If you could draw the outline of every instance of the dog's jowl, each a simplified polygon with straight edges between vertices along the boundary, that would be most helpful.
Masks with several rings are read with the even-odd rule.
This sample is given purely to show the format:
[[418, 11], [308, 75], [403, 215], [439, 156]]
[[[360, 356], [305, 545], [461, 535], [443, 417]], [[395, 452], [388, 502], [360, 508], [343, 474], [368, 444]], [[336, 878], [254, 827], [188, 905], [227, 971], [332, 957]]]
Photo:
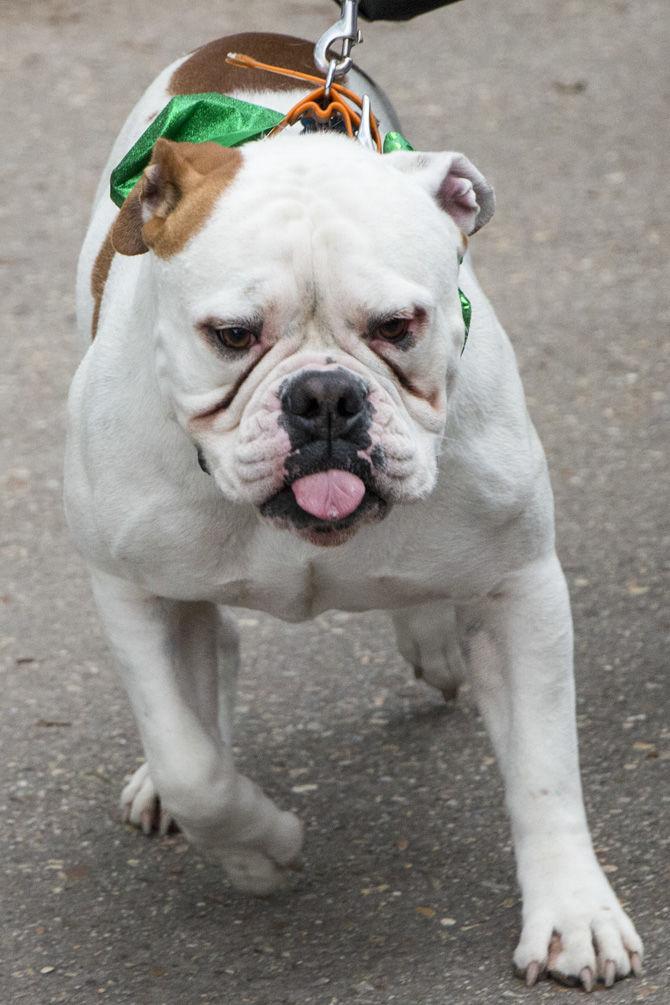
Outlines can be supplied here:
[[[552, 498], [543, 452], [527, 413], [512, 349], [471, 269], [466, 241], [493, 215], [493, 192], [481, 173], [460, 153], [375, 152], [341, 132], [293, 126], [230, 148], [208, 140], [183, 142], [160, 135], [166, 103], [225, 91], [243, 121], [250, 109], [277, 121], [314, 85], [225, 64], [225, 52], [244, 52], [286, 67], [305, 62], [310, 45], [279, 37], [249, 35], [219, 40], [165, 69], [142, 97], [116, 141], [99, 190], [78, 270], [78, 323], [90, 344], [70, 390], [65, 507], [73, 534], [91, 569], [95, 597], [135, 713], [147, 760], [121, 794], [124, 816], [147, 831], [177, 822], [189, 841], [220, 861], [233, 885], [263, 895], [280, 886], [301, 851], [302, 825], [236, 769], [230, 733], [239, 644], [230, 607], [243, 606], [296, 622], [328, 609], [390, 610], [401, 651], [428, 683], [452, 697], [466, 675], [490, 734], [504, 779], [523, 901], [522, 929], [513, 963], [530, 984], [545, 972], [588, 987], [639, 971], [643, 945], [595, 859], [582, 802], [575, 723], [571, 616], [566, 584], [555, 553]], [[108, 197], [110, 173], [154, 123], [149, 162], [117, 204]], [[465, 352], [464, 305], [469, 301], [473, 317]], [[347, 86], [371, 90], [354, 69]], [[398, 123], [381, 118], [380, 132], [396, 131]], [[373, 109], [389, 108], [373, 91]]]

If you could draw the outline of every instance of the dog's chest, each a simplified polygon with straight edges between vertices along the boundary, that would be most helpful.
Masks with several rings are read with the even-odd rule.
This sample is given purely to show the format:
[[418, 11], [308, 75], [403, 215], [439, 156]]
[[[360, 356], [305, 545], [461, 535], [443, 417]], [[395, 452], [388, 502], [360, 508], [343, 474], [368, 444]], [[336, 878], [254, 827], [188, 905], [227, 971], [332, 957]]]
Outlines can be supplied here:
[[[259, 610], [288, 621], [303, 621], [330, 609], [357, 611], [402, 607], [450, 596], [465, 570], [457, 549], [448, 547], [449, 535], [433, 526], [428, 511], [423, 522], [408, 524], [396, 510], [382, 524], [363, 527], [353, 540], [336, 548], [318, 548], [258, 520], [235, 524], [220, 507], [187, 511], [164, 504], [159, 508], [145, 497], [143, 505], [131, 507], [132, 514], [114, 536], [112, 572], [135, 580], [156, 594], [184, 599], [207, 599], [219, 604]], [[156, 519], [160, 511], [166, 518]]]
[[177, 591], [181, 596], [206, 597], [216, 603], [264, 611], [284, 620], [297, 622], [311, 618], [328, 609], [355, 611], [401, 607], [450, 596], [449, 562], [423, 541], [404, 542], [404, 534], [394, 535], [388, 526], [363, 528], [354, 541], [338, 548], [320, 549], [295, 539], [291, 534], [260, 524], [252, 531], [217, 541], [209, 535], [206, 549], [194, 540], [191, 555], [181, 536], [181, 557], [186, 561], [175, 563], [174, 553], [155, 565], [152, 583], [145, 583], [158, 593]]
[[221, 584], [216, 596], [217, 601], [261, 610], [288, 621], [303, 621], [332, 608], [354, 612], [401, 607], [449, 596], [443, 576], [427, 576], [417, 562], [411, 567], [399, 571], [382, 561], [376, 565], [345, 556], [318, 555], [304, 555], [299, 561], [286, 562], [265, 556], [261, 565], [256, 563], [251, 575], [243, 576], [238, 580]]

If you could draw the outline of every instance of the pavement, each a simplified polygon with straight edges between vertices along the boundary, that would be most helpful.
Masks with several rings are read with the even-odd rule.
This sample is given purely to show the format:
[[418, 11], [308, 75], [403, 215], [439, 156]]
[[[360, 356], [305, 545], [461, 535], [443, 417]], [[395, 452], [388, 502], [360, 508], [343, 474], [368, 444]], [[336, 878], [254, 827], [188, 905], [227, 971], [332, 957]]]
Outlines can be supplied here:
[[[122, 779], [141, 759], [137, 734], [90, 599], [86, 572], [69, 541], [60, 506], [65, 392], [81, 351], [74, 329], [74, 266], [98, 174], [117, 129], [143, 87], [173, 56], [232, 29], [281, 30], [316, 38], [336, 9], [324, 0], [221, 2], [24, 0], [2, 7], [2, 243], [0, 247], [2, 348], [0, 656], [2, 660], [2, 852], [0, 1002], [273, 1005], [462, 1005], [514, 1002], [578, 1003], [583, 993], [543, 983], [530, 992], [511, 975], [510, 958], [519, 931], [519, 906], [501, 787], [481, 721], [467, 690], [451, 708], [414, 680], [395, 650], [385, 616], [329, 614], [300, 627], [241, 612], [244, 660], [238, 735], [240, 765], [284, 806], [297, 809], [306, 825], [305, 871], [289, 892], [264, 902], [231, 891], [217, 866], [199, 858], [178, 835], [148, 840], [119, 822], [116, 806]], [[466, 1], [405, 25], [368, 25], [359, 60], [391, 93], [415, 147], [463, 149], [496, 186], [499, 208], [493, 222], [472, 242], [481, 279], [515, 344], [532, 412], [547, 451], [556, 493], [559, 548], [574, 599], [580, 736], [586, 798], [598, 854], [646, 942], [645, 975], [604, 993], [609, 1004], [670, 1002], [668, 880], [670, 820], [670, 757], [667, 576], [668, 568], [668, 300], [667, 127], [669, 24], [667, 0], [520, 0], [506, 5]]]

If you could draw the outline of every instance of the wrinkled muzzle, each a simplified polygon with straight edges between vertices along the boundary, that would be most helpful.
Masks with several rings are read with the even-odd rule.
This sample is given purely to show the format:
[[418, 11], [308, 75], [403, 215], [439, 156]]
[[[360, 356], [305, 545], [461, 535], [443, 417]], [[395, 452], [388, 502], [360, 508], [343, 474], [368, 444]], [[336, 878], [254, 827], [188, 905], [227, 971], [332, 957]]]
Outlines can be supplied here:
[[233, 475], [239, 486], [238, 494], [258, 507], [262, 516], [276, 525], [291, 529], [316, 544], [337, 544], [348, 538], [361, 523], [383, 518], [393, 503], [421, 498], [433, 488], [436, 469], [434, 451], [419, 450], [416, 431], [399, 403], [374, 380], [340, 365], [311, 365], [288, 374], [256, 393], [240, 424]]
[[285, 460], [284, 487], [261, 506], [261, 514], [305, 533], [312, 539], [335, 535], [339, 537], [363, 517], [383, 516], [388, 505], [377, 490], [375, 468], [381, 466], [382, 450], [374, 452], [371, 434], [374, 410], [370, 400], [369, 387], [364, 379], [342, 367], [326, 369], [305, 369], [285, 379], [278, 390], [281, 412], [278, 422], [288, 437], [290, 449]]

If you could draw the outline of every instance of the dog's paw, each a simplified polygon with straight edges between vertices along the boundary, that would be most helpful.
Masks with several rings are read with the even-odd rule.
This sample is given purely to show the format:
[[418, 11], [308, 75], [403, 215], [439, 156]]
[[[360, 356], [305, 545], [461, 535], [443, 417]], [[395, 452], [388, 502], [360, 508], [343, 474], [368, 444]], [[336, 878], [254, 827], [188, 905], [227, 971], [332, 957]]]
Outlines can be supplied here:
[[437, 649], [422, 646], [420, 642], [415, 643], [415, 657], [412, 665], [416, 679], [421, 680], [440, 691], [447, 702], [456, 698], [461, 684], [465, 675], [465, 667], [458, 640], [452, 637], [443, 639], [441, 646]]
[[159, 795], [156, 791], [149, 773], [148, 765], [144, 763], [131, 777], [122, 791], [120, 802], [122, 820], [132, 824], [142, 830], [145, 835], [149, 835], [155, 832], [163, 836], [178, 828], [172, 816], [165, 810], [161, 806]]
[[451, 673], [450, 669], [443, 665], [437, 667], [433, 664], [413, 664], [414, 676], [416, 680], [421, 680], [440, 691], [446, 703], [452, 701], [457, 698], [462, 679], [460, 675]]
[[393, 613], [393, 618], [400, 653], [413, 668], [416, 680], [421, 680], [440, 691], [446, 702], [455, 699], [466, 672], [457, 631], [454, 612], [426, 604], [426, 607]]
[[267, 896], [288, 887], [290, 874], [302, 871], [297, 857], [289, 864], [283, 866], [263, 853], [252, 849], [239, 849], [227, 849], [221, 858], [228, 879], [238, 891], [260, 897]]
[[239, 891], [259, 896], [266, 896], [287, 886], [290, 873], [300, 871], [299, 858], [303, 841], [303, 827], [297, 816], [290, 812], [277, 810], [271, 825], [261, 844], [255, 842], [252, 846], [236, 845], [226, 846], [217, 853], [232, 884]]
[[643, 952], [642, 943], [632, 923], [606, 882], [596, 884], [600, 889], [593, 895], [588, 895], [584, 888], [578, 889], [566, 884], [563, 895], [536, 907], [526, 915], [519, 944], [514, 955], [515, 972], [530, 986], [546, 975], [563, 984], [582, 987], [590, 992], [599, 980], [608, 988], [617, 980], [632, 974], [639, 977]]

